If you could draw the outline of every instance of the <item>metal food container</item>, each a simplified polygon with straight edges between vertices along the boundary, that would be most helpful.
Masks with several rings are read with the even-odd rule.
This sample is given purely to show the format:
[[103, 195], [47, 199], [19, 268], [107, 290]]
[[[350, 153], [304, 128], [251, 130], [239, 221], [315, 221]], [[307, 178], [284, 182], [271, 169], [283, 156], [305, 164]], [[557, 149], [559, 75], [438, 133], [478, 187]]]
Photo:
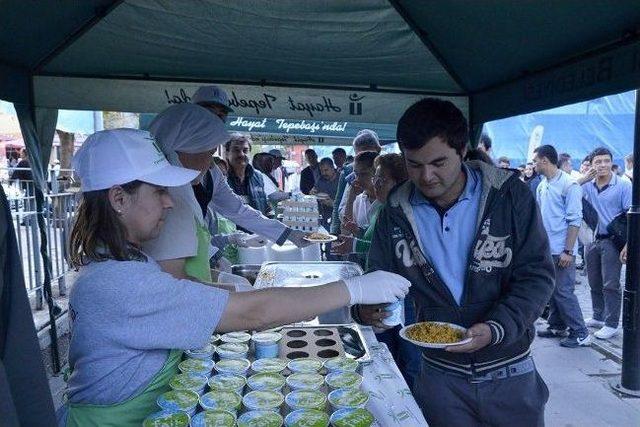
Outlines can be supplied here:
[[[359, 265], [353, 262], [331, 261], [323, 261], [309, 262], [304, 261], [300, 262], [267, 262], [263, 264], [254, 285], [256, 289], [275, 287], [303, 287], [316, 286], [356, 276], [362, 275], [363, 271]], [[336, 324], [351, 323], [351, 319], [348, 306], [322, 315], [317, 318], [320, 324]]]
[[231, 273], [245, 278], [253, 285], [254, 284], [259, 273], [261, 268], [261, 264], [239, 264], [231, 266]]

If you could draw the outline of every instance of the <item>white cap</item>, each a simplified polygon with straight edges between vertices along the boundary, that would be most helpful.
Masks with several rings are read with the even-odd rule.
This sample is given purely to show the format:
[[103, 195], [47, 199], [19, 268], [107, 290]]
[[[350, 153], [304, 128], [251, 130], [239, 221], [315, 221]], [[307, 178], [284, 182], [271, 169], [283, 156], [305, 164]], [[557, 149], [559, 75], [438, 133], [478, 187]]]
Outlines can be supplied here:
[[221, 88], [214, 85], [206, 86], [199, 87], [192, 97], [192, 102], [196, 104], [216, 104], [224, 107], [227, 112], [231, 112], [235, 111], [229, 106], [228, 96], [226, 92]]
[[133, 129], [123, 128], [119, 129], [99, 131], [89, 136], [75, 155], [72, 162], [75, 170], [81, 180], [82, 191], [86, 192], [107, 189], [113, 186], [125, 184], [137, 180], [151, 184], [169, 187], [182, 186], [192, 181], [199, 175], [199, 171], [174, 166], [169, 163], [149, 132]]

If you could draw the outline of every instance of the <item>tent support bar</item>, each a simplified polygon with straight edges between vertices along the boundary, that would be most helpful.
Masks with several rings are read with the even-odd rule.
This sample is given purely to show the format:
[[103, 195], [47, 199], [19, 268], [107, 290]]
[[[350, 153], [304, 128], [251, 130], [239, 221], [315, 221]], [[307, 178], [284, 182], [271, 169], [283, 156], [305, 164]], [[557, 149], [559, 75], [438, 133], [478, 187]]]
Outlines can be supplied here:
[[37, 74], [35, 77], [83, 78], [90, 79], [120, 80], [162, 82], [217, 84], [247, 86], [276, 87], [328, 90], [353, 91], [379, 93], [392, 93], [414, 95], [436, 96], [445, 97], [467, 97], [467, 94], [462, 92], [452, 92], [430, 91], [406, 89], [382, 88], [373, 85], [367, 86], [349, 86], [314, 84], [299, 84], [265, 81], [231, 80], [195, 78], [178, 78], [144, 75], [145, 76], [135, 75], [108, 75], [78, 74], [70, 73], [66, 74], [42, 72]]
[[38, 73], [51, 62], [61, 53], [70, 46], [98, 23], [125, 0], [114, 0], [112, 3], [105, 7], [96, 9], [96, 14], [75, 31], [64, 39], [64, 40], [42, 59], [38, 63], [33, 70], [34, 73]]
[[615, 389], [625, 394], [640, 397], [640, 161], [640, 93], [636, 92], [635, 126], [634, 143], [634, 155], [632, 205], [628, 214], [627, 245], [627, 255], [625, 288], [623, 292], [623, 350], [621, 384], [612, 384]]
[[43, 287], [49, 315], [49, 320], [50, 324], [49, 331], [51, 342], [50, 348], [52, 361], [52, 369], [54, 374], [58, 374], [61, 370], [61, 364], [59, 351], [57, 325], [56, 324], [56, 317], [61, 313], [61, 309], [54, 303], [51, 285], [51, 263], [48, 251], [46, 228], [44, 214], [44, 195], [42, 189], [36, 186], [35, 193], [37, 216], [37, 221], [40, 232], [40, 238], [42, 243], [40, 248], [44, 269], [44, 276]]
[[387, 0], [395, 9], [410, 28], [418, 37], [428, 50], [438, 61], [442, 67], [446, 70], [449, 75], [465, 93], [469, 93], [468, 89], [456, 72], [453, 69], [442, 55], [437, 47], [433, 43], [425, 32], [420, 28], [403, 7], [398, 0]]

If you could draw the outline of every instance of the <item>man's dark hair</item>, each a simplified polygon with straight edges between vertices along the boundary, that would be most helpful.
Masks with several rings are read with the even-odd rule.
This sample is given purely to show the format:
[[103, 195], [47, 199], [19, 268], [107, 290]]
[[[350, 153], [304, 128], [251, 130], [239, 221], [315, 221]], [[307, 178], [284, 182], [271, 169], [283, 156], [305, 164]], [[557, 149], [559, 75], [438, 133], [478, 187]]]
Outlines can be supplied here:
[[319, 165], [321, 165], [325, 164], [335, 169], [335, 167], [334, 163], [332, 159], [328, 157], [327, 157], [320, 159]]
[[368, 168], [373, 168], [375, 159], [378, 157], [379, 153], [368, 151], [360, 153], [356, 156], [354, 160], [354, 164], [358, 164]]
[[597, 156], [608, 155], [612, 161], [613, 157], [612, 154], [610, 150], [604, 147], [599, 147], [595, 149], [594, 149], [590, 155], [592, 161], [595, 156]]
[[558, 154], [556, 150], [553, 146], [547, 144], [537, 147], [534, 151], [539, 157], [543, 157], [548, 159], [552, 163], [559, 166], [558, 158]]
[[225, 143], [225, 151], [229, 151], [232, 144], [235, 143], [239, 143], [244, 144], [245, 142], [248, 143], [250, 150], [252, 145], [252, 141], [250, 136], [242, 133], [236, 132], [235, 132], [230, 135], [230, 139]]
[[306, 149], [304, 153], [306, 155], [314, 154], [317, 158], [317, 154], [314, 149], [308, 148], [310, 149]]
[[506, 163], [510, 165], [510, 161], [508, 157], [504, 156], [498, 158], [498, 163], [502, 163], [500, 162]]
[[485, 150], [489, 150], [491, 148], [492, 144], [492, 140], [489, 136], [488, 134], [484, 133], [483, 132], [480, 138], [479, 144], [481, 144], [484, 146]]
[[332, 155], [335, 155], [333, 156], [340, 154], [344, 155], [346, 158], [346, 151], [342, 148], [337, 148], [332, 151]]
[[416, 150], [421, 148], [430, 140], [436, 137], [442, 138], [450, 147], [455, 149], [457, 153], [461, 154], [467, 145], [468, 137], [468, 127], [467, 122], [461, 111], [452, 102], [434, 98], [426, 98], [417, 102], [407, 109], [399, 120], [397, 128], [397, 142], [402, 150]]
[[591, 153], [587, 155], [586, 155], [582, 161], [581, 163], [587, 162], [591, 163], [592, 159], [592, 157]]

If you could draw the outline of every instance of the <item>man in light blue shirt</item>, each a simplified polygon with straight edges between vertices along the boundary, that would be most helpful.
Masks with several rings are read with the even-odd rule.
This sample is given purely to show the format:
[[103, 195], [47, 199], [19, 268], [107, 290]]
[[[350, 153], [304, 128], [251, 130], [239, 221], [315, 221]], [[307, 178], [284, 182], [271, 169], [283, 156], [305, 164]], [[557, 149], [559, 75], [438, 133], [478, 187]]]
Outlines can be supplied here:
[[[582, 190], [570, 175], [558, 168], [558, 154], [554, 147], [547, 145], [536, 148], [533, 161], [537, 172], [542, 178], [536, 190], [536, 199], [540, 208], [543, 223], [548, 236], [555, 269], [555, 288], [550, 302], [549, 327], [545, 330], [538, 331], [538, 336], [549, 338], [567, 336], [559, 342], [561, 346], [572, 348], [590, 345], [591, 338], [585, 324], [580, 306], [574, 291], [575, 283], [575, 256], [577, 252], [577, 235], [582, 222]], [[567, 326], [569, 330], [568, 337], [566, 332]]]
[[456, 301], [460, 305], [465, 283], [465, 276], [469, 261], [469, 255], [475, 238], [476, 224], [482, 190], [480, 173], [463, 164], [463, 168], [466, 178], [466, 182], [463, 192], [451, 207], [444, 209], [426, 199], [420, 191], [415, 191], [411, 197], [410, 202], [413, 208], [414, 216], [418, 228], [421, 232], [419, 238], [427, 256]]
[[596, 239], [586, 250], [587, 273], [591, 292], [593, 311], [593, 317], [586, 320], [586, 325], [601, 328], [593, 334], [596, 338], [609, 339], [618, 333], [618, 327], [621, 309], [621, 285], [620, 281], [621, 265], [618, 251], [607, 231], [607, 226], [619, 214], [628, 211], [631, 205], [631, 182], [622, 179], [612, 172], [612, 154], [607, 148], [597, 148], [592, 154], [592, 166], [597, 174], [592, 181], [584, 183], [582, 187], [585, 199], [590, 202], [598, 213], [599, 219], [596, 231]]

